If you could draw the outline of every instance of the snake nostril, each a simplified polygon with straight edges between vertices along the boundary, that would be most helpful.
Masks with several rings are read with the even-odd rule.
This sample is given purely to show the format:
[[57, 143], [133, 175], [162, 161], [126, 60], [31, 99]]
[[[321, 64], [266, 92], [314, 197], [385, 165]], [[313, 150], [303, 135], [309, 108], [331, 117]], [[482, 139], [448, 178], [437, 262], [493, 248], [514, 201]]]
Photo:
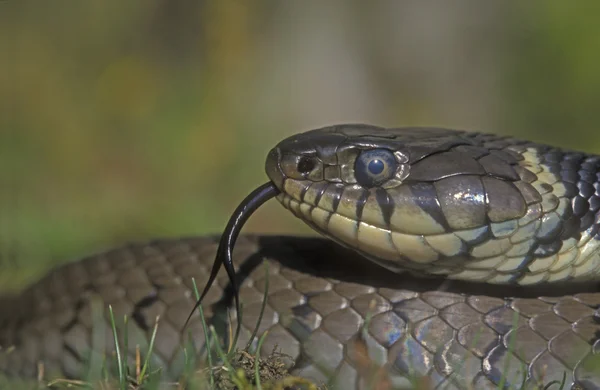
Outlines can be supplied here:
[[298, 160], [297, 168], [298, 172], [305, 174], [309, 173], [314, 169], [316, 164], [315, 163], [314, 159], [312, 159], [308, 157], [301, 157], [299, 161]]

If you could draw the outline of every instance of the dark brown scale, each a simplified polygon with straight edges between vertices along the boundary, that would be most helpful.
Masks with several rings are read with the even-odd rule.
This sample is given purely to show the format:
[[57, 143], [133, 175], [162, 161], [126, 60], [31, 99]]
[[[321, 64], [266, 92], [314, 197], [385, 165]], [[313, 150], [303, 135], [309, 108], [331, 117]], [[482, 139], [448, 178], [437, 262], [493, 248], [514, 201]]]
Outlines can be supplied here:
[[566, 190], [565, 197], [569, 199], [571, 199], [578, 195], [578, 189], [575, 183], [564, 182], [562, 183]]
[[393, 134], [384, 132], [381, 127], [363, 124], [356, 124], [351, 126], [336, 126], [325, 128], [338, 134], [342, 134], [348, 137], [366, 138], [366, 137], [374, 135], [383, 138], [396, 138]]
[[429, 182], [439, 180], [446, 177], [458, 175], [476, 174], [477, 175], [485, 175], [486, 173], [484, 169], [475, 159], [467, 157], [463, 154], [451, 151], [453, 152], [445, 152], [430, 156], [412, 165], [409, 177], [409, 181]]
[[512, 165], [513, 165], [524, 159], [524, 158], [521, 154], [510, 149], [504, 149], [502, 150], [492, 150], [491, 149], [490, 154], [495, 156]]
[[508, 180], [512, 181], [516, 181], [520, 179], [518, 175], [512, 166], [504, 161], [498, 157], [490, 154], [479, 159], [478, 161], [489, 175], [494, 176]]
[[545, 244], [550, 244], [557, 241], [558, 237], [562, 231], [564, 222], [561, 219], [557, 224], [553, 226], [549, 226], [545, 229], [543, 229], [545, 225], [543, 223], [542, 228], [540, 228], [537, 233], [536, 236], [540, 243]]
[[[458, 176], [446, 178], [435, 182], [434, 185], [441, 208], [448, 221], [450, 228], [456, 230], [475, 228], [485, 225], [487, 221], [485, 203], [485, 196], [478, 198], [473, 195], [484, 194], [484, 188], [479, 176], [472, 175], [470, 176]], [[461, 193], [467, 195], [462, 197], [458, 197], [451, 195], [454, 193]], [[480, 203], [476, 202], [476, 199], [481, 199]]]
[[592, 170], [595, 169], [597, 170], [600, 166], [600, 155], [589, 155], [587, 156], [586, 156], [584, 164], [592, 164], [592, 167], [590, 167]]
[[[567, 154], [564, 159], [560, 163], [561, 167], [564, 169], [569, 169], [576, 170], [581, 166], [583, 167], [582, 163], [583, 163], [584, 156], [580, 154]], [[585, 167], [585, 169], [589, 168], [590, 167]]]
[[589, 183], [584, 181], [577, 182], [577, 186], [579, 190], [580, 195], [585, 198], [588, 199], [595, 193], [595, 190], [592, 184]]
[[549, 244], [553, 244], [558, 238], [563, 229], [564, 221], [559, 221], [556, 225], [550, 226], [544, 230], [538, 230], [536, 237], [539, 243], [545, 245]]
[[588, 214], [589, 208], [589, 203], [586, 198], [580, 196], [576, 196], [573, 200], [572, 202], [573, 212], [575, 216], [581, 218], [586, 215], [587, 212]]
[[490, 155], [490, 151], [487, 149], [480, 147], [468, 145], [462, 145], [455, 147], [453, 150], [460, 153], [464, 153], [475, 159], [478, 159], [484, 156]]
[[544, 162], [550, 165], [558, 164], [559, 163], [563, 160], [564, 154], [556, 150], [553, 150], [542, 155], [543, 157]]
[[576, 170], [572, 167], [569, 167], [571, 168], [561, 170], [560, 173], [559, 173], [563, 181], [563, 182], [568, 183], [576, 184], [579, 178], [579, 176]]
[[592, 227], [592, 225], [599, 223], [596, 217], [593, 212], [589, 212], [585, 214], [585, 215], [580, 221], [580, 231], [582, 231], [586, 230], [591, 227]]
[[589, 200], [590, 208], [590, 210], [596, 212], [599, 208], [600, 210], [600, 197], [596, 196], [597, 195], [592, 195]]
[[597, 179], [596, 174], [595, 172], [591, 172], [587, 170], [581, 169], [578, 173], [580, 177], [580, 180], [582, 180], [588, 183], [593, 184]]
[[535, 174], [528, 170], [524, 168], [519, 166], [515, 166], [515, 171], [519, 176], [521, 180], [526, 182], [528, 183], [532, 183], [536, 181], [537, 180], [537, 176]]
[[[590, 229], [590, 235], [593, 236], [597, 236], [598, 232], [600, 229], [600, 225], [596, 223]], [[595, 218], [597, 222], [599, 218], [600, 217], [597, 213], [596, 215]]]
[[499, 139], [493, 141], [487, 142], [486, 141], [483, 145], [484, 147], [493, 150], [497, 150], [504, 149], [509, 146], [513, 143], [509, 140], [505, 140]]
[[511, 183], [490, 177], [483, 177], [482, 180], [488, 200], [488, 217], [491, 222], [503, 222], [509, 220], [516, 219], [524, 216], [527, 210], [527, 206], [523, 197], [516, 187]]
[[514, 184], [520, 191], [527, 205], [538, 203], [542, 201], [542, 197], [536, 189], [530, 184], [526, 182], [522, 181], [516, 181]]

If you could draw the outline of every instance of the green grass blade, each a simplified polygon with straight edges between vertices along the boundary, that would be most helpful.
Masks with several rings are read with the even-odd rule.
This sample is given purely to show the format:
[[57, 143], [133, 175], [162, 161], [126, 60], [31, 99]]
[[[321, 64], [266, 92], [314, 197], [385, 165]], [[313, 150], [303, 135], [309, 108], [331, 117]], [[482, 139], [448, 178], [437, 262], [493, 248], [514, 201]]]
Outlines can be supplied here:
[[110, 319], [114, 341], [115, 346], [115, 350], [117, 358], [117, 363], [119, 379], [119, 385], [121, 390], [126, 390], [127, 385], [127, 381], [123, 370], [123, 366], [121, 353], [119, 345], [118, 335], [116, 327], [116, 324], [112, 307], [112, 305], [109, 305], [109, 311]]
[[146, 372], [149, 366], [150, 359], [152, 355], [155, 341], [158, 327], [160, 318], [160, 316], [156, 316], [155, 323], [151, 337], [149, 347], [139, 376], [136, 382], [141, 383], [146, 374]]
[[[209, 331], [206, 322], [204, 314], [202, 305], [198, 305], [198, 309], [205, 338], [205, 347], [207, 351], [207, 359], [209, 371], [209, 379], [211, 388], [214, 388], [214, 382], [215, 384], [213, 369], [212, 355], [211, 351], [210, 342]], [[195, 281], [195, 278], [192, 278], [193, 289], [197, 301], [200, 299], [200, 294]]]
[[128, 329], [128, 319], [127, 315], [124, 315], [123, 341], [123, 346], [124, 356], [123, 367], [126, 378], [128, 377], [129, 371], [128, 356], [129, 358]]

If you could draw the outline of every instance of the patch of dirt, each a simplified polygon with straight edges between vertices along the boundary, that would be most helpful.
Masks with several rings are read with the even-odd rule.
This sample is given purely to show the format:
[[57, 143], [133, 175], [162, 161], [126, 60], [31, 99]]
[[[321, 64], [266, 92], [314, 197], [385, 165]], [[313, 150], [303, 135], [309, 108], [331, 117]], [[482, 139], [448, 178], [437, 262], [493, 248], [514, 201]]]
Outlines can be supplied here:
[[[289, 363], [289, 356], [274, 352], [265, 358], [261, 357], [258, 362], [260, 382], [264, 390], [326, 390], [326, 387], [318, 387], [313, 383], [305, 379], [291, 376], [288, 371]], [[256, 385], [255, 365], [257, 364], [256, 357], [244, 351], [238, 351], [235, 356], [230, 362], [236, 372], [232, 373], [226, 367], [222, 367], [215, 372], [215, 384], [217, 389], [222, 390], [245, 390], [254, 389]], [[243, 384], [241, 388], [234, 382], [237, 378], [238, 383]]]

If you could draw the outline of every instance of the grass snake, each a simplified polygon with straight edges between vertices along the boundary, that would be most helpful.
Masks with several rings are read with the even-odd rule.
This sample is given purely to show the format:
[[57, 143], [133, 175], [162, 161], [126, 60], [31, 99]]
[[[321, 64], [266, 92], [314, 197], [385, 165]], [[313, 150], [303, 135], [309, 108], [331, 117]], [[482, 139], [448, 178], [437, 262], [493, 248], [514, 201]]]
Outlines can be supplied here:
[[[133, 243], [59, 267], [19, 295], [0, 298], [0, 372], [17, 377], [36, 377], [42, 362], [45, 376], [81, 376], [90, 348], [113, 348], [110, 330], [94, 323], [94, 307], [111, 304], [118, 317], [127, 313], [130, 353], [136, 344], [146, 348], [156, 316], [161, 316], [153, 361], [165, 367], [165, 376], [179, 376], [185, 361], [181, 346], [189, 330], [200, 349], [205, 340], [197, 315], [182, 329], [194, 305], [191, 278], [207, 288], [202, 303], [208, 319], [226, 335], [229, 318], [236, 324], [235, 297], [242, 303], [239, 343], [247, 343], [258, 320], [265, 290], [265, 272], [269, 273], [267, 302], [258, 333], [269, 331], [262, 349], [265, 354], [276, 348], [290, 357], [293, 373], [320, 381], [330, 381], [342, 389], [364, 389], [374, 366], [381, 366], [391, 384], [404, 384], [410, 376], [428, 376], [435, 388], [536, 388], [542, 384], [565, 380], [565, 388], [600, 389], [600, 293], [598, 287], [600, 268], [600, 156], [498, 135], [434, 128], [385, 128], [349, 123], [300, 133], [282, 141], [268, 153], [265, 166], [269, 181], [239, 206], [224, 236], [176, 238]], [[276, 196], [280, 203], [324, 237], [242, 235], [235, 243], [244, 220], [266, 200]], [[368, 368], [360, 356], [368, 355]]]

